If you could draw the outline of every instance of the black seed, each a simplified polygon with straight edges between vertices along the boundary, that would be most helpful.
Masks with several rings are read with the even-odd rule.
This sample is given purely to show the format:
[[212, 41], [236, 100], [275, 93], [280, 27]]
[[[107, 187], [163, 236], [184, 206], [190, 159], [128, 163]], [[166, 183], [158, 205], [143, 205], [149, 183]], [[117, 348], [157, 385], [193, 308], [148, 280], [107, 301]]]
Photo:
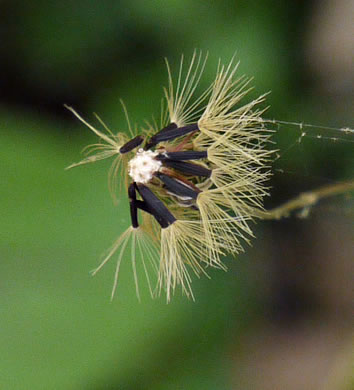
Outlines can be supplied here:
[[128, 188], [128, 194], [130, 202], [130, 209], [131, 221], [133, 228], [138, 228], [139, 226], [138, 222], [136, 198], [136, 190], [135, 185], [133, 182]]
[[162, 228], [166, 228], [170, 225], [176, 221], [176, 219], [170, 212], [160, 199], [157, 198], [154, 194], [148, 187], [144, 185], [139, 183], [140, 184], [136, 184], [137, 189], [145, 202], [147, 206], [149, 211], [155, 218]]
[[183, 127], [176, 128], [172, 128], [167, 131], [161, 131], [151, 137], [146, 147], [147, 148], [149, 148], [161, 142], [166, 141], [172, 140], [176, 138], [180, 137], [192, 132], [199, 130], [197, 122]]
[[212, 172], [211, 170], [200, 165], [182, 161], [166, 160], [164, 162], [163, 160], [163, 165], [174, 169], [184, 174], [209, 178], [210, 177]]
[[157, 133], [154, 135], [161, 134], [162, 134], [177, 128], [177, 124], [172, 122], [170, 124], [162, 129]]
[[199, 193], [193, 189], [182, 183], [181, 182], [174, 179], [167, 175], [161, 173], [157, 173], [156, 175], [165, 185], [166, 189], [175, 194], [181, 196], [188, 197], [193, 199], [197, 198]]
[[134, 182], [130, 184], [128, 188], [128, 195], [129, 199], [133, 199], [136, 200], [136, 189], [135, 182]]
[[153, 138], [158, 136], [162, 134], [165, 134], [172, 130], [177, 128], [177, 125], [174, 123], [170, 123], [169, 125], [162, 129], [153, 136], [146, 145], [145, 148], [146, 151], [157, 144], [157, 142], [154, 142]]
[[129, 152], [140, 145], [143, 141], [145, 139], [141, 136], [139, 135], [130, 140], [122, 146], [119, 150], [120, 153], [123, 154]]
[[138, 208], [150, 214], [152, 214], [152, 213], [149, 207], [145, 201], [137, 200], [136, 199], [136, 204], [137, 208]]
[[178, 152], [165, 152], [160, 154], [155, 158], [161, 161], [163, 161], [167, 159], [178, 161], [195, 160], [203, 159], [207, 158], [207, 151], [182, 151]]

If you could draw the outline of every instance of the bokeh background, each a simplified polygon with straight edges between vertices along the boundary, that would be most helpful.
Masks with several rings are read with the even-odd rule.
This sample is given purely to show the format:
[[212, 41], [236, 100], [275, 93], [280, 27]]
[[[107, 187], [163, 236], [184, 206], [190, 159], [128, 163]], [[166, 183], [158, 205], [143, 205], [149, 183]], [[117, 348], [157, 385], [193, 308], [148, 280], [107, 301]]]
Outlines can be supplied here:
[[[182, 53], [189, 57], [195, 48], [210, 52], [203, 85], [213, 80], [218, 59], [228, 62], [235, 52], [241, 63], [239, 72], [254, 77], [255, 95], [269, 91], [267, 117], [340, 127], [353, 126], [354, 68], [353, 0], [296, 1], [256, 0], [191, 1], [185, 0], [128, 1], [110, 0], [16, 1], [2, 0], [0, 4], [0, 200], [0, 389], [243, 389], [353, 389], [353, 347], [353, 199], [342, 196], [321, 202], [306, 219], [293, 218], [276, 222], [260, 222], [254, 226], [256, 238], [241, 256], [225, 258], [229, 272], [211, 271], [211, 278], [193, 281], [196, 303], [177, 294], [168, 306], [163, 298], [151, 300], [142, 282], [142, 302], [138, 302], [129, 260], [122, 265], [118, 290], [113, 302], [109, 301], [115, 262], [108, 265], [93, 279], [88, 272], [98, 264], [100, 255], [129, 224], [128, 208], [122, 203], [114, 208], [107, 189], [107, 161], [64, 172], [65, 167], [80, 159], [79, 150], [96, 139], [62, 104], [72, 105], [89, 121], [94, 122], [93, 112], [97, 112], [113, 131], [125, 131], [126, 125], [119, 99], [125, 100], [132, 121], [142, 125], [144, 119], [159, 114], [160, 100], [167, 77], [163, 59], [167, 56], [175, 70]], [[274, 137], [281, 157], [275, 162], [271, 197], [265, 203], [271, 208], [304, 190], [354, 177], [353, 138], [341, 132], [327, 132], [315, 128], [299, 143], [300, 128], [282, 125]], [[339, 138], [333, 142], [323, 136]]]

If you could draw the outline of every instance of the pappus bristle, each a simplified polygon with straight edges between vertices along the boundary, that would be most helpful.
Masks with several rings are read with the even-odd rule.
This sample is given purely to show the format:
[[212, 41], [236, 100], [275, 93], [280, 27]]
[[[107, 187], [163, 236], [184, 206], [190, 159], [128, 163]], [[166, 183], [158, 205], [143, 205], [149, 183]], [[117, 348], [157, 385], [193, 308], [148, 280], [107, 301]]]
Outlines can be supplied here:
[[198, 276], [202, 274], [207, 275], [205, 268], [206, 265], [218, 265], [219, 268], [224, 268], [220, 260], [218, 251], [213, 250], [213, 259], [209, 258], [213, 243], [205, 241], [203, 225], [198, 221], [177, 220], [166, 228], [161, 230], [161, 244], [160, 267], [158, 277], [159, 287], [160, 291], [165, 289], [168, 302], [174, 293], [177, 286], [181, 286], [183, 293], [194, 299], [191, 287], [191, 278], [189, 270]]
[[176, 85], [174, 82], [168, 61], [166, 59], [166, 63], [168, 74], [168, 88], [164, 88], [165, 97], [167, 102], [167, 107], [169, 119], [169, 122], [176, 123], [179, 128], [197, 119], [203, 109], [203, 103], [210, 91], [210, 88], [201, 94], [199, 98], [194, 98], [194, 94], [199, 84], [207, 59], [208, 55], [203, 56], [202, 52], [195, 51], [186, 70], [184, 64], [184, 56], [182, 55]]
[[90, 124], [86, 121], [70, 106], [64, 106], [69, 110], [83, 123], [92, 131], [98, 136], [100, 140], [104, 141], [104, 143], [98, 143], [87, 146], [84, 149], [84, 153], [85, 151], [87, 155], [98, 151], [97, 153], [89, 156], [80, 161], [81, 162], [74, 163], [67, 167], [67, 170], [77, 166], [98, 161], [104, 159], [111, 157], [115, 155], [120, 155], [120, 148], [127, 142], [129, 138], [125, 134], [121, 133], [114, 135], [106, 126], [107, 134], [97, 129]]
[[[97, 119], [103, 127], [105, 131], [101, 131], [97, 129], [85, 120], [71, 107], [64, 105], [70, 111], [98, 137], [100, 142], [85, 147], [83, 151], [87, 156], [82, 160], [67, 167], [66, 169], [70, 169], [82, 165], [114, 157], [114, 159], [109, 170], [108, 177], [108, 187], [114, 201], [116, 201], [117, 190], [120, 190], [122, 183], [127, 184], [127, 164], [131, 157], [130, 150], [125, 151], [123, 147], [131, 142], [129, 136], [125, 133], [121, 132], [113, 133], [100, 118], [99, 116], [95, 114]], [[136, 134], [136, 129], [132, 129], [124, 103], [121, 102], [127, 121], [129, 133], [132, 136], [136, 143], [141, 141]], [[125, 180], [120, 180], [122, 175]]]
[[[205, 239], [208, 243], [212, 253], [219, 249], [220, 244], [229, 251], [232, 249], [232, 252], [238, 253], [243, 250], [241, 239], [249, 243], [249, 236], [252, 236], [252, 232], [248, 225], [248, 223], [251, 218], [246, 207], [242, 203], [238, 204], [225, 197], [225, 193], [219, 189], [212, 189], [203, 192], [199, 195], [196, 202], [200, 213], [200, 218], [204, 229]], [[235, 212], [234, 216], [230, 215], [230, 212]]]
[[117, 259], [114, 277], [114, 281], [110, 299], [113, 299], [117, 287], [120, 267], [123, 257], [130, 257], [136, 289], [136, 293], [139, 300], [140, 298], [139, 288], [138, 285], [137, 266], [136, 261], [140, 260], [145, 273], [151, 296], [154, 295], [153, 287], [151, 281], [151, 273], [156, 274], [158, 271], [158, 248], [155, 241], [151, 239], [150, 234], [141, 227], [135, 228], [129, 227], [113, 244], [107, 251], [98, 267], [92, 271], [92, 275], [94, 275], [117, 253]]
[[[269, 142], [270, 134], [265, 128], [261, 116], [263, 110], [257, 109], [258, 105], [264, 101], [264, 95], [258, 98], [240, 106], [240, 102], [244, 99], [248, 92], [249, 80], [242, 77], [235, 80], [233, 78], [238, 66], [231, 61], [228, 66], [219, 65], [217, 74], [207, 106], [198, 123], [200, 131], [193, 143], [196, 149], [207, 151], [208, 159], [212, 164], [213, 169], [210, 179], [215, 186], [202, 192], [196, 200], [200, 213], [202, 222], [205, 226], [206, 236], [210, 236], [211, 232], [224, 238], [225, 246], [237, 253], [242, 250], [242, 241], [248, 242], [252, 232], [248, 224], [250, 220], [258, 215], [257, 209], [262, 209], [263, 197], [267, 195], [267, 191], [264, 185], [270, 173], [268, 166], [272, 151], [265, 149], [265, 143]], [[230, 213], [235, 216], [233, 220]]]

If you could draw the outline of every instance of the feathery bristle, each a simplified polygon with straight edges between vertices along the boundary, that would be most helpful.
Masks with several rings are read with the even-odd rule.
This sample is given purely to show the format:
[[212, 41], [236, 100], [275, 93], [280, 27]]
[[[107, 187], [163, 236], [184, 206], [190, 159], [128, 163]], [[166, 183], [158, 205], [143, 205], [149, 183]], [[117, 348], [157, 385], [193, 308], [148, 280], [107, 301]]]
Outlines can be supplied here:
[[113, 244], [108, 250], [101, 263], [96, 269], [92, 271], [92, 275], [95, 275], [117, 252], [118, 254], [111, 297], [112, 300], [113, 298], [117, 287], [120, 265], [124, 255], [130, 254], [131, 263], [132, 265], [137, 297], [140, 301], [140, 295], [139, 291], [136, 264], [137, 259], [140, 259], [142, 265], [144, 270], [151, 296], [153, 296], [154, 292], [152, 287], [150, 274], [152, 271], [155, 275], [158, 271], [158, 248], [155, 241], [151, 240], [150, 233], [141, 227], [137, 228], [129, 227]]
[[198, 99], [193, 99], [194, 94], [199, 83], [207, 60], [208, 55], [206, 54], [204, 58], [202, 53], [200, 50], [199, 54], [195, 51], [192, 57], [186, 72], [184, 70], [184, 56], [181, 57], [179, 72], [176, 86], [174, 84], [173, 79], [169, 64], [167, 60], [165, 60], [168, 73], [168, 88], [164, 88], [165, 97], [167, 102], [167, 106], [169, 117], [169, 121], [172, 123], [176, 123], [179, 128], [195, 120], [203, 109], [202, 105], [210, 91], [209, 87]]
[[[225, 197], [224, 192], [219, 189], [213, 189], [211, 190], [203, 191], [198, 197], [196, 202], [200, 213], [200, 217], [205, 235], [205, 240], [208, 244], [211, 253], [221, 249], [237, 253], [243, 251], [243, 247], [241, 241], [249, 242], [249, 236], [252, 236], [252, 232], [247, 223], [251, 218], [248, 213], [248, 209], [241, 204], [237, 205], [233, 202]], [[234, 216], [229, 213], [234, 212]]]
[[[131, 156], [131, 153], [123, 154], [119, 151], [129, 140], [128, 136], [124, 133], [113, 134], [111, 130], [106, 125], [97, 114], [95, 114], [96, 118], [104, 128], [105, 132], [98, 130], [81, 117], [72, 107], [65, 105], [66, 108], [70, 111], [95, 134], [97, 135], [102, 142], [86, 146], [83, 152], [90, 155], [79, 162], [70, 165], [65, 169], [70, 169], [84, 164], [91, 163], [113, 157], [115, 156], [108, 173], [108, 187], [112, 197], [115, 202], [117, 201], [117, 193], [121, 188], [122, 182], [127, 186], [128, 180], [127, 164]], [[134, 136], [134, 131], [131, 126], [124, 103], [121, 101], [128, 125], [129, 133]], [[124, 177], [123, 181], [119, 181], [121, 175]]]
[[[177, 220], [167, 228], [161, 230], [161, 244], [160, 267], [158, 278], [160, 291], [165, 289], [168, 302], [179, 284], [183, 292], [189, 297], [194, 299], [191, 287], [191, 278], [189, 274], [190, 269], [197, 277], [201, 274], [207, 275], [204, 267], [210, 265], [220, 268], [224, 268], [219, 258], [220, 251], [216, 250], [212, 248], [213, 242], [209, 242], [205, 241], [203, 225], [199, 221]], [[210, 258], [210, 253], [213, 253], [213, 259]]]

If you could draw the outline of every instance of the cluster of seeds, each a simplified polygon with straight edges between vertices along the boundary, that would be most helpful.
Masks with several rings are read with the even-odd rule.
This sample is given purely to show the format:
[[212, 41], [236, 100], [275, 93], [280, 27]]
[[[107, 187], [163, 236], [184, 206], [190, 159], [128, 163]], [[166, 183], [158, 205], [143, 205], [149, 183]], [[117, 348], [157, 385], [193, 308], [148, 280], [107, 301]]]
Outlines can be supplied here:
[[[114, 160], [110, 173], [112, 190], [116, 196], [115, 184], [119, 176], [127, 176], [127, 189], [130, 203], [131, 225], [113, 245], [95, 273], [116, 253], [118, 254], [112, 297], [116, 289], [120, 264], [123, 258], [130, 256], [137, 286], [136, 260], [142, 261], [152, 296], [164, 290], [168, 301], [178, 285], [187, 296], [192, 297], [190, 270], [197, 275], [206, 274], [208, 267], [225, 268], [220, 258], [227, 253], [239, 253], [252, 235], [249, 223], [252, 219], [259, 217], [264, 198], [267, 194], [265, 183], [269, 176], [268, 165], [272, 152], [264, 148], [270, 137], [270, 131], [266, 129], [261, 116], [263, 111], [257, 107], [264, 101], [264, 96], [246, 103], [241, 102], [249, 91], [249, 80], [243, 77], [234, 78], [238, 65], [232, 61], [226, 66], [219, 64], [214, 82], [198, 98], [194, 98], [207, 58], [195, 53], [186, 68], [182, 56], [177, 83], [174, 84], [168, 64], [169, 86], [164, 90], [167, 106], [160, 128], [152, 125], [137, 134], [131, 131], [131, 140], [123, 133], [101, 132], [89, 125], [72, 109], [75, 115], [100, 137], [101, 143], [93, 145], [90, 155], [74, 166], [114, 156]], [[151, 270], [158, 275], [155, 287], [151, 280]]]

